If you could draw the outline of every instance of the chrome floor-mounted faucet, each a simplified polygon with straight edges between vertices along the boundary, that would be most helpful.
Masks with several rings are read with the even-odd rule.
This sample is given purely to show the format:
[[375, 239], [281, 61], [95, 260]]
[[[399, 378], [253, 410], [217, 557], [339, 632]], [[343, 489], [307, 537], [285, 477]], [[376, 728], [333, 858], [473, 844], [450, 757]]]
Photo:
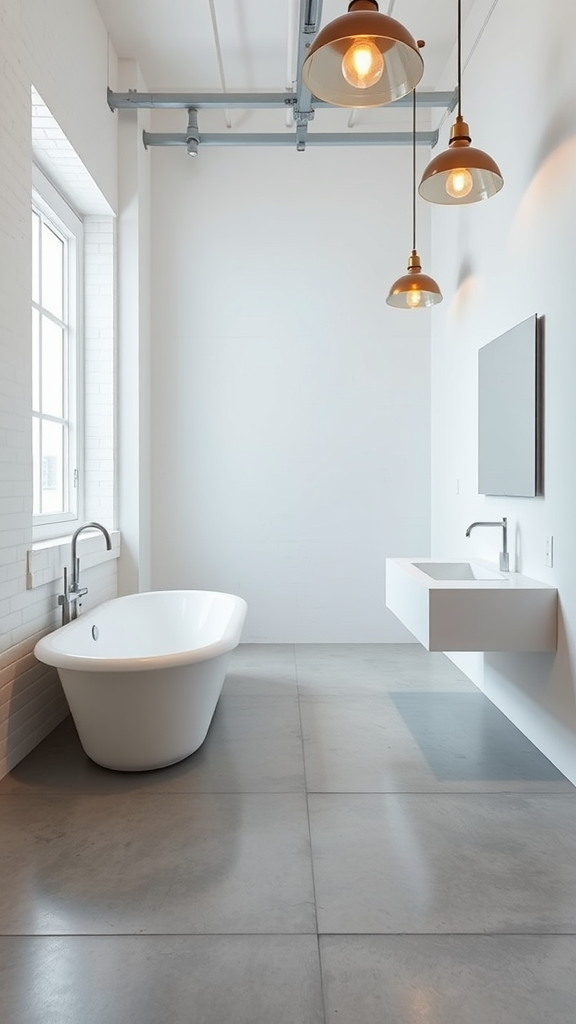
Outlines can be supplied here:
[[80, 570], [79, 559], [76, 553], [78, 535], [86, 530], [96, 529], [102, 532], [106, 541], [106, 547], [109, 552], [112, 547], [110, 535], [107, 529], [97, 522], [89, 522], [81, 526], [74, 532], [71, 542], [71, 564], [70, 573], [68, 579], [68, 570], [64, 568], [63, 580], [64, 584], [64, 593], [58, 596], [58, 603], [62, 608], [62, 626], [77, 618], [79, 600], [88, 593], [88, 588], [80, 588], [79, 583]]
[[466, 537], [469, 537], [472, 529], [479, 526], [498, 527], [502, 528], [503, 534], [503, 543], [502, 550], [499, 554], [499, 567], [501, 571], [509, 571], [509, 557], [507, 547], [507, 518], [503, 517], [501, 521], [480, 521], [474, 522], [466, 529]]

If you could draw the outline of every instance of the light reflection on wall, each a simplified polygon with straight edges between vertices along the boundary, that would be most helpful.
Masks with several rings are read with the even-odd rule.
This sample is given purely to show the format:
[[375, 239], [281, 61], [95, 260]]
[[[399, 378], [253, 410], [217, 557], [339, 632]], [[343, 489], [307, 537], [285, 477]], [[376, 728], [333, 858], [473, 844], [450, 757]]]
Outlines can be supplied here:
[[460, 283], [448, 307], [448, 319], [453, 323], [460, 321], [471, 314], [480, 302], [483, 291], [483, 280], [481, 276], [476, 274], [469, 274]]
[[561, 144], [542, 163], [526, 190], [520, 202], [511, 227], [510, 240], [513, 246], [531, 250], [540, 250], [541, 242], [538, 235], [534, 233], [534, 226], [540, 224], [553, 231], [553, 223], [558, 217], [565, 219], [567, 212], [567, 202], [574, 203], [574, 176], [576, 164], [576, 137], [572, 137]]

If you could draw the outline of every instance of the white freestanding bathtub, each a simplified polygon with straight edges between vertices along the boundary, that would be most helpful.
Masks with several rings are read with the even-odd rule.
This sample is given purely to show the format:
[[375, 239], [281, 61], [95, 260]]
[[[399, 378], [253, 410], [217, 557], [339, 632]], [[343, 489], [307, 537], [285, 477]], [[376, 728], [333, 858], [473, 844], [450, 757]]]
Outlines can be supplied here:
[[217, 592], [184, 590], [143, 593], [111, 600], [42, 638], [35, 646], [35, 656], [41, 661], [57, 668], [83, 748], [89, 757], [104, 767], [128, 772], [162, 767], [177, 762], [199, 748], [206, 736], [225, 678], [230, 652], [238, 645], [247, 610], [246, 602], [240, 597]]

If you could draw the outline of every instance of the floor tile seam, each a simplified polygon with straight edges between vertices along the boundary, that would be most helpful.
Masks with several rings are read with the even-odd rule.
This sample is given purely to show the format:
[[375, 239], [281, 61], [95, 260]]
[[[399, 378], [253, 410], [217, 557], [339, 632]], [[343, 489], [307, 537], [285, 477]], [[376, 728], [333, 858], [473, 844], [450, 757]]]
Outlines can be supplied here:
[[314, 931], [277, 932], [254, 931], [237, 932], [223, 931], [201, 932], [178, 931], [172, 932], [38, 932], [0, 932], [0, 939], [46, 939], [63, 938], [67, 939], [84, 938], [98, 938], [105, 939], [128, 938], [148, 939], [185, 938], [217, 938], [224, 937], [238, 939], [243, 939], [253, 937], [260, 937], [269, 939], [278, 938], [308, 938], [318, 940], [320, 932]]
[[[407, 790], [395, 789], [347, 790], [308, 789], [305, 780], [302, 786], [288, 789], [240, 789], [204, 790], [200, 789], [188, 790], [166, 790], [158, 792], [135, 793], [128, 791], [89, 793], [89, 799], [132, 798], [135, 803], [151, 799], [178, 798], [183, 801], [191, 798], [269, 796], [276, 797], [302, 795], [306, 796], [347, 797], [445, 797], [449, 798], [496, 797], [503, 799], [507, 797], [560, 797], [571, 801], [576, 800], [576, 794], [551, 790], [503, 790], [493, 789], [462, 791], [454, 791], [441, 789]], [[33, 801], [42, 797], [55, 801], [67, 801], [80, 795], [86, 797], [85, 791], [71, 790], [63, 791], [50, 789], [46, 787], [33, 793], [27, 792], [23, 793], [17, 792], [0, 794], [0, 805], [7, 800]], [[303, 761], [305, 775], [306, 765], [304, 754]]]
[[319, 928], [315, 873], [314, 868], [314, 862], [309, 802], [307, 786], [305, 745], [301, 709], [300, 699], [298, 699], [298, 711], [300, 727], [300, 739], [302, 762], [304, 786], [304, 792], [306, 807], [306, 814], [308, 833], [309, 855], [310, 870], [316, 934], [319, 934]]
[[[348, 702], [376, 700], [386, 701], [391, 709], [400, 715], [391, 695], [398, 693], [398, 689], [390, 690], [379, 690], [375, 688], [363, 688], [353, 692], [349, 690], [336, 688], [331, 690], [323, 690], [320, 686], [298, 683], [298, 692], [300, 697], [311, 702], [320, 701]], [[408, 694], [418, 694], [424, 691], [411, 686], [405, 688], [400, 692]], [[441, 691], [451, 695], [453, 691]], [[425, 689], [430, 692], [430, 683]], [[433, 689], [434, 693], [440, 692]]]
[[447, 932], [418, 932], [414, 931], [394, 932], [349, 932], [319, 931], [318, 936], [319, 941], [325, 938], [338, 938], [342, 939], [357, 938], [369, 939], [378, 938], [392, 939], [397, 938], [414, 938], [423, 939], [428, 938], [435, 939], [439, 938], [470, 939], [482, 938], [491, 939], [505, 939], [516, 938], [537, 940], [566, 938], [571, 939], [576, 939], [576, 931], [564, 932], [515, 931], [511, 932], [502, 931], [460, 932], [455, 931]]
[[183, 799], [193, 797], [248, 796], [281, 796], [306, 795], [305, 789], [303, 784], [297, 788], [289, 789], [266, 789], [258, 790], [254, 789], [224, 790], [173, 790], [135, 794], [130, 791], [88, 793], [82, 790], [70, 790], [66, 791], [52, 790], [46, 787], [34, 793], [8, 793], [4, 795], [0, 794], [0, 804], [3, 799], [10, 797], [25, 800], [29, 800], [49, 797], [56, 800], [68, 800], [72, 797], [81, 797], [87, 799], [109, 799], [115, 797], [123, 798], [130, 797], [135, 801], [153, 798], [172, 797], [179, 797]]
[[356, 796], [376, 797], [381, 796], [392, 796], [401, 797], [405, 796], [440, 797], [444, 796], [452, 798], [485, 797], [528, 797], [532, 796], [539, 797], [560, 797], [572, 800], [576, 800], [576, 793], [548, 790], [502, 790], [494, 789], [463, 791], [456, 791], [440, 789], [418, 790], [329, 790], [323, 790], [307, 789], [307, 796], [341, 796], [345, 797]]
[[308, 938], [320, 941], [325, 938], [384, 938], [388, 939], [401, 938], [435, 939], [444, 938], [465, 939], [469, 938], [504, 939], [516, 938], [537, 940], [548, 939], [576, 939], [576, 931], [485, 931], [473, 932], [444, 931], [423, 932], [413, 931], [393, 932], [359, 931], [319, 931], [275, 932], [256, 931], [232, 932], [228, 931], [194, 932], [183, 931], [167, 932], [53, 932], [0, 932], [0, 939], [57, 939], [96, 938], [107, 939], [126, 938], [135, 939], [200, 938], [220, 938], [243, 939], [252, 937], [291, 939]]
[[325, 970], [323, 962], [321, 943], [321, 936], [319, 932], [316, 941], [316, 945], [320, 994], [321, 1005], [324, 1024], [328, 1024], [328, 1008], [325, 996], [325, 986], [324, 982], [325, 974]]

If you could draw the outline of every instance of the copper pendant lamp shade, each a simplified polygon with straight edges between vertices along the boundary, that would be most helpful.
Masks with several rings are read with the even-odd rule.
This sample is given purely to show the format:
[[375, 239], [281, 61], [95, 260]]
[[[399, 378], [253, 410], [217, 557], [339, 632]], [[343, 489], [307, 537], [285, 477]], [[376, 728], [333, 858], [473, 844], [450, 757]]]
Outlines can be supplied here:
[[394, 282], [386, 300], [387, 304], [396, 308], [409, 309], [427, 308], [437, 304], [442, 301], [443, 296], [438, 285], [433, 278], [423, 273], [419, 256], [416, 247], [416, 89], [413, 93], [412, 142], [412, 250], [408, 263], [407, 273]]
[[473, 203], [492, 197], [503, 187], [503, 177], [495, 161], [486, 153], [481, 150], [471, 147], [468, 125], [459, 114], [452, 128], [449, 148], [433, 159], [425, 169], [419, 188], [419, 193], [426, 201], [446, 205], [460, 205]]
[[462, 40], [461, 17], [461, 0], [458, 0], [458, 35], [457, 40], [458, 62], [458, 113], [452, 129], [448, 149], [436, 156], [425, 169], [419, 188], [419, 194], [427, 201], [443, 205], [463, 205], [473, 203], [493, 197], [503, 186], [503, 177], [497, 164], [487, 153], [472, 147], [468, 124], [463, 119], [461, 109], [462, 75], [461, 46]]
[[302, 68], [302, 79], [314, 97], [338, 106], [353, 108], [379, 106], [400, 98], [412, 91], [423, 75], [423, 61], [416, 42], [408, 31], [396, 20], [380, 13], [376, 0], [351, 0], [347, 13], [336, 19], [320, 31], [308, 52]]
[[430, 307], [442, 301], [442, 295], [438, 284], [429, 276], [421, 272], [420, 257], [414, 248], [408, 260], [408, 272], [397, 280], [392, 286], [386, 301], [390, 305], [397, 308], [413, 309]]

